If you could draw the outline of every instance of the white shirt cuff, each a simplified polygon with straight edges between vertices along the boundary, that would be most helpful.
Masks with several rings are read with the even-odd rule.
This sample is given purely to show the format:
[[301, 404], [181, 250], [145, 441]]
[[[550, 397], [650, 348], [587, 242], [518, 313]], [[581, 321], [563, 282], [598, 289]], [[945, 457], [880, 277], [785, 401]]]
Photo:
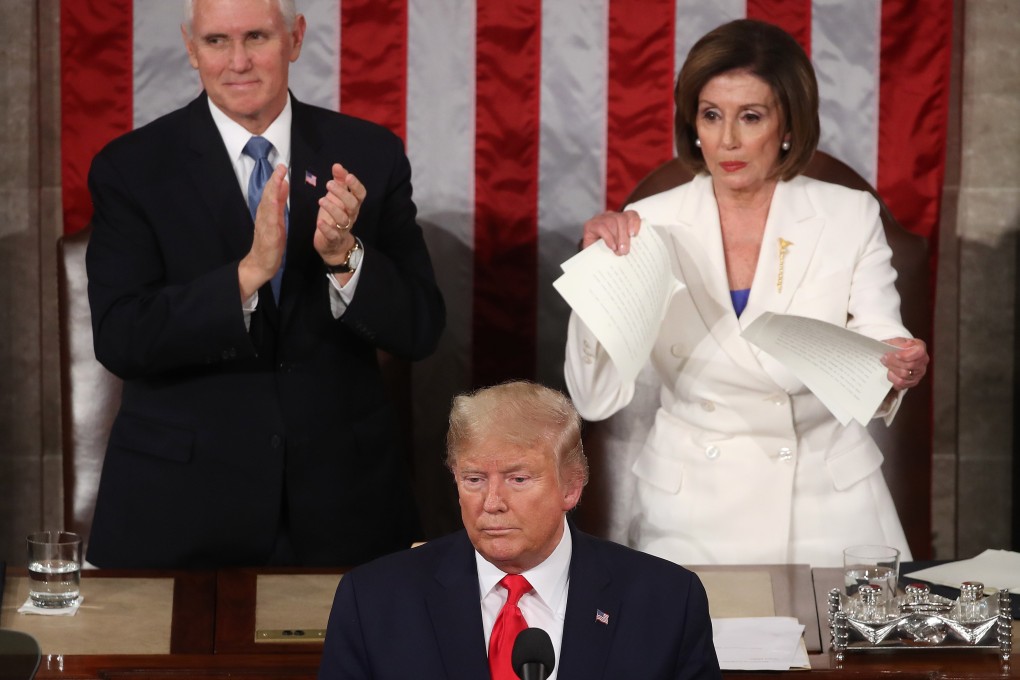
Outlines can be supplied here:
[[347, 283], [342, 286], [333, 273], [327, 273], [327, 278], [330, 284], [330, 306], [332, 315], [335, 319], [339, 319], [346, 310], [354, 296], [361, 273], [365, 265], [367, 254], [363, 251], [361, 262]]
[[242, 307], [243, 317], [246, 329], [246, 330], [250, 330], [250, 318], [252, 313], [256, 310], [259, 298], [257, 289], [254, 294], [243, 302]]

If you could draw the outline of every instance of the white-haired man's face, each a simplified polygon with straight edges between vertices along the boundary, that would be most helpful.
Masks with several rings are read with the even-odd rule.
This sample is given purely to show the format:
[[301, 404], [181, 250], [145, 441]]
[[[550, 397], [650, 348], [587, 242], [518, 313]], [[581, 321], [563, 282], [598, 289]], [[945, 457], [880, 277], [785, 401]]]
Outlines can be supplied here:
[[305, 24], [303, 16], [298, 15], [292, 28], [288, 29], [276, 0], [194, 0], [194, 13], [190, 34], [186, 26], [182, 26], [182, 33], [192, 67], [198, 70], [203, 86], [213, 103], [235, 121], [254, 134], [261, 134], [283, 109], [288, 95], [288, 80], [289, 64], [297, 60], [302, 46]]

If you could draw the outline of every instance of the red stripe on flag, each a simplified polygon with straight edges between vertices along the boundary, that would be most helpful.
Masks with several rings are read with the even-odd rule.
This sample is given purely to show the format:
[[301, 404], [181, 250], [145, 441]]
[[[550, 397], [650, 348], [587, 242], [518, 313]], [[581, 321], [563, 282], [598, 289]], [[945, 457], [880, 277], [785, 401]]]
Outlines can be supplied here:
[[87, 187], [87, 174], [93, 157], [110, 140], [131, 130], [133, 126], [133, 17], [131, 0], [109, 0], [99, 3], [64, 0], [61, 4], [61, 116], [62, 190], [64, 233], [72, 233], [84, 227], [92, 217], [92, 206]]
[[930, 236], [937, 232], [945, 167], [946, 135], [948, 123], [952, 20], [952, 3], [935, 0], [908, 3], [882, 2], [877, 181], [877, 189], [901, 223], [915, 233]]
[[406, 140], [407, 42], [408, 21], [406, 0], [341, 0], [340, 107], [344, 113], [373, 121], [387, 127]]
[[509, 378], [533, 378], [536, 366], [537, 226], [541, 50], [541, 0], [478, 0], [476, 23], [476, 108], [473, 343], [473, 383], [486, 386]]
[[607, 142], [606, 173], [606, 204], [609, 209], [617, 209], [637, 183], [656, 167], [673, 156], [673, 118], [674, 38], [675, 9], [673, 0], [611, 0], [609, 8], [608, 31]]
[[811, 52], [812, 14], [812, 0], [747, 0], [746, 7], [746, 17], [774, 24], [782, 28], [792, 36], [801, 46], [810, 58]]

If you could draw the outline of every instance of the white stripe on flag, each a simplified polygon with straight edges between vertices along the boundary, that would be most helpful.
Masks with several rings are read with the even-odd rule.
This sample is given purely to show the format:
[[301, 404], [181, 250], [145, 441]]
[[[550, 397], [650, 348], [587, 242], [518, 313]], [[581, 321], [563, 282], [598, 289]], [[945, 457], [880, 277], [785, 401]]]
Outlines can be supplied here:
[[306, 17], [307, 28], [301, 53], [298, 61], [290, 68], [290, 87], [295, 97], [302, 102], [312, 104], [336, 111], [339, 107], [339, 65], [340, 17], [339, 3], [335, 0], [301, 0], [297, 9]]
[[842, 0], [814, 0], [812, 16], [812, 58], [819, 84], [821, 131], [820, 148], [847, 163], [875, 186], [877, 176], [878, 100], [879, 85], [881, 0], [859, 0], [849, 3]]
[[424, 0], [408, 2], [407, 149], [413, 172], [414, 196], [438, 282], [446, 300], [447, 324], [437, 353], [414, 367], [415, 436], [418, 450], [441, 450], [450, 397], [470, 385], [473, 289], [475, 113], [475, 12], [461, 0]]
[[688, 53], [698, 39], [711, 30], [722, 24], [732, 20], [746, 18], [746, 0], [715, 0], [709, 3], [702, 0], [676, 0], [675, 47], [675, 75], [678, 73]]
[[184, 20], [183, 3], [163, 0], [135, 0], [133, 8], [133, 39], [134, 59], [133, 118], [135, 127], [140, 127], [165, 114], [182, 106], [195, 97], [201, 90], [201, 84], [197, 74], [190, 66], [179, 28]]
[[583, 222], [601, 210], [605, 203], [606, 112], [607, 100], [607, 32], [608, 0], [589, 0], [583, 3], [544, 2], [542, 21], [541, 131], [539, 153], [538, 241], [537, 381], [562, 388], [565, 322], [570, 309], [552, 287], [552, 282], [560, 273], [559, 264], [576, 252]]

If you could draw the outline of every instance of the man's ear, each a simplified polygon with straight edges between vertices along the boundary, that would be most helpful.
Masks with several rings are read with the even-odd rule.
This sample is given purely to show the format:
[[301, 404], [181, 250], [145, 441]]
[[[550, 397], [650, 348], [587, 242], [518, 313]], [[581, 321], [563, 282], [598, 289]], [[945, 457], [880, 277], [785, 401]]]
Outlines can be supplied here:
[[579, 479], [574, 479], [568, 481], [562, 485], [563, 501], [563, 509], [565, 512], [573, 509], [579, 502], [583, 488], [583, 485]]
[[290, 58], [291, 63], [296, 62], [300, 54], [307, 25], [304, 15], [299, 14], [295, 17], [294, 26], [290, 34], [292, 44]]
[[181, 24], [180, 28], [182, 39], [186, 48], [190, 65], [197, 70], [198, 68], [198, 61], [196, 52], [194, 46], [194, 42], [185, 24]]

